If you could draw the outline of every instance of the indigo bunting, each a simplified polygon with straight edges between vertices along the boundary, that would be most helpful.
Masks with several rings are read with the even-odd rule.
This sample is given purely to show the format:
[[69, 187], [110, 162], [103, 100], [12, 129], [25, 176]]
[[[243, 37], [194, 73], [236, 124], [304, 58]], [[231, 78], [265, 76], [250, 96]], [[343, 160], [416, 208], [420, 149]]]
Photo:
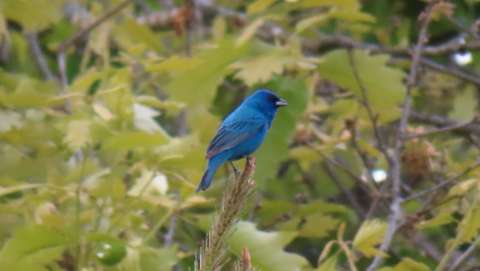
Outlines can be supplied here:
[[208, 160], [208, 166], [196, 191], [206, 190], [210, 185], [217, 170], [220, 166], [227, 162], [237, 160], [247, 156], [255, 152], [262, 143], [272, 123], [278, 108], [287, 105], [287, 101], [281, 98], [269, 90], [265, 89], [259, 89], [247, 98], [232, 112], [226, 117], [208, 147], [206, 157]]

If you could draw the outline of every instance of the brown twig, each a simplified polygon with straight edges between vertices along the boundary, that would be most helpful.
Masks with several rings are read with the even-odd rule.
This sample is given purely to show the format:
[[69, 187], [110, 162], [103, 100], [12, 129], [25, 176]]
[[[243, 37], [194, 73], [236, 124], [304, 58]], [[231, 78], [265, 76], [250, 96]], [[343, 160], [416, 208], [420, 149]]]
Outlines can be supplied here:
[[[402, 114], [397, 132], [393, 154], [389, 161], [392, 184], [392, 194], [393, 198], [390, 207], [390, 214], [388, 222], [388, 227], [383, 241], [379, 249], [380, 251], [385, 252], [389, 250], [403, 213], [401, 205], [402, 200], [401, 195], [401, 186], [402, 182], [401, 175], [401, 154], [404, 143], [404, 137], [409, 119], [412, 106], [412, 88], [416, 85], [420, 61], [424, 46], [427, 40], [427, 32], [432, 16], [437, 1], [430, 2], [425, 11], [420, 14], [421, 25], [418, 39], [413, 51], [412, 60], [409, 74], [407, 78], [405, 102], [402, 107]], [[374, 271], [383, 263], [383, 255], [380, 253], [375, 256], [372, 262], [368, 267], [367, 271]]]
[[425, 114], [427, 113], [413, 111], [411, 115], [413, 122], [423, 123], [435, 126], [441, 128], [449, 127], [453, 127], [457, 126], [458, 128], [453, 130], [454, 132], [459, 133], [464, 133], [469, 134], [480, 135], [480, 124], [475, 122], [470, 122], [466, 125], [462, 125], [455, 121], [442, 116]]
[[221, 203], [220, 209], [202, 245], [196, 258], [195, 266], [195, 270], [200, 271], [220, 270], [223, 263], [224, 255], [224, 250], [222, 249], [224, 245], [226, 237], [239, 216], [248, 196], [253, 190], [255, 184], [252, 178], [255, 168], [255, 158], [249, 156], [246, 163], [245, 168], [242, 174], [232, 182], [229, 183], [223, 195]]
[[472, 123], [471, 121], [467, 122], [455, 123], [454, 124], [435, 129], [434, 129], [420, 133], [416, 133], [406, 136], [405, 140], [417, 139], [418, 138], [425, 137], [441, 133], [443, 133], [458, 130], [463, 128], [466, 127]]
[[91, 24], [77, 32], [72, 36], [64, 41], [60, 44], [57, 50], [57, 60], [60, 72], [60, 80], [63, 87], [63, 91], [65, 91], [65, 87], [68, 85], [68, 81], [66, 73], [66, 55], [65, 57], [66, 50], [88, 34], [94, 29], [112, 17], [130, 4], [134, 0], [125, 0], [113, 8], [91, 23]]
[[125, 0], [110, 10], [94, 21], [86, 27], [82, 29], [66, 40], [61, 43], [58, 48], [58, 52], [64, 52], [71, 46], [81, 39], [94, 29], [112, 17], [133, 2], [133, 0]]
[[403, 199], [403, 202], [414, 200], [431, 193], [436, 191], [457, 181], [471, 172], [479, 168], [480, 166], [480, 160], [478, 160], [472, 165], [468, 167], [463, 171], [459, 174], [447, 180], [432, 187], [422, 191]]
[[345, 187], [341, 181], [332, 169], [329, 163], [325, 162], [323, 165], [325, 171], [330, 178], [340, 191], [343, 193], [350, 203], [359, 217], [363, 219], [366, 215], [365, 211], [351, 191]]
[[[359, 74], [355, 59], [354, 54], [351, 50], [348, 50], [348, 56], [350, 64], [352, 68], [352, 72], [359, 88], [361, 93], [361, 103], [365, 108], [370, 121], [372, 125], [375, 139], [376, 139], [379, 150], [381, 151], [387, 161], [391, 160], [387, 150], [384, 144], [382, 137], [380, 133], [378, 122], [378, 116], [373, 110], [370, 104], [368, 97], [368, 92]], [[362, 160], [367, 169], [370, 170], [370, 168], [365, 158], [362, 158]], [[369, 171], [368, 175], [372, 183], [376, 184], [375, 181], [371, 175], [371, 172]], [[356, 149], [360, 149], [357, 146]]]
[[241, 258], [238, 259], [234, 265], [233, 271], [254, 271], [251, 260], [251, 256], [249, 251], [247, 247], [243, 248]]

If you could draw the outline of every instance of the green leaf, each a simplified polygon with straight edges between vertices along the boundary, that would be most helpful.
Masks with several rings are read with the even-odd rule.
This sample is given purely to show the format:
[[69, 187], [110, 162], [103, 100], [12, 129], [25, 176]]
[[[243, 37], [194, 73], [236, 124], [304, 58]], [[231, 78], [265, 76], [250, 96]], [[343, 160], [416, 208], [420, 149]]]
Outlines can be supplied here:
[[5, 187], [0, 186], [0, 197], [10, 194], [22, 191], [29, 190], [37, 188], [44, 186], [43, 184], [20, 184], [18, 185], [17, 185]]
[[239, 61], [230, 66], [231, 68], [240, 70], [235, 75], [235, 77], [244, 81], [248, 86], [252, 86], [258, 83], [263, 83], [271, 79], [272, 76], [283, 72], [284, 67], [294, 61], [294, 59], [289, 52], [288, 48], [273, 47], [263, 54]]
[[470, 121], [475, 116], [477, 105], [477, 100], [476, 96], [477, 90], [473, 85], [469, 85], [469, 86], [465, 88], [463, 92], [455, 97], [452, 111], [449, 113], [449, 117], [455, 120], [462, 121]]
[[422, 263], [416, 261], [410, 258], [403, 258], [400, 263], [399, 263], [391, 270], [394, 271], [430, 271], [431, 269], [426, 265]]
[[7, 132], [14, 128], [21, 128], [23, 124], [22, 118], [20, 114], [16, 112], [12, 111], [6, 111], [0, 110], [0, 132]]
[[[391, 121], [399, 117], [399, 106], [403, 100], [405, 93], [405, 88], [403, 84], [404, 74], [401, 70], [387, 66], [388, 56], [384, 55], [369, 55], [366, 51], [358, 50], [353, 50], [352, 55], [360, 80], [366, 91], [368, 101], [374, 112], [378, 114], [379, 121], [384, 122]], [[327, 54], [320, 63], [318, 67], [321, 77], [329, 80], [348, 90], [352, 91], [358, 99], [362, 99], [362, 91], [354, 75], [352, 67], [346, 50], [336, 50]]]
[[27, 0], [2, 0], [0, 3], [0, 10], [4, 13], [5, 17], [18, 23], [23, 27], [26, 32], [36, 32], [47, 28], [54, 23], [61, 19], [63, 11], [64, 0], [33, 0], [35, 1]]
[[57, 229], [53, 229], [42, 225], [33, 225], [19, 230], [18, 229], [11, 239], [7, 241], [0, 252], [0, 270], [19, 271], [47, 271], [47, 265], [54, 264], [55, 261], [60, 258], [68, 242], [68, 238]]
[[328, 258], [319, 265], [315, 271], [337, 271], [337, 267], [336, 269], [338, 259], [337, 258], [336, 256], [332, 256]]
[[127, 50], [131, 51], [135, 51], [139, 49], [146, 49], [153, 50], [157, 52], [162, 51], [163, 47], [160, 36], [159, 36], [147, 25], [142, 25], [138, 23], [133, 19], [127, 19], [122, 23], [117, 25], [114, 29], [114, 38], [118, 41], [119, 45]]
[[165, 134], [161, 133], [134, 132], [123, 132], [118, 134], [113, 135], [105, 141], [105, 149], [110, 150], [127, 150], [137, 148], [143, 148], [154, 147], [162, 145], [168, 142], [169, 138]]
[[249, 49], [248, 43], [242, 46], [235, 46], [233, 41], [229, 40], [224, 40], [213, 48], [202, 50], [190, 60], [177, 62], [182, 58], [175, 57], [166, 60], [169, 65], [173, 64], [182, 66], [181, 70], [172, 74], [172, 80], [167, 84], [165, 88], [172, 99], [183, 102], [190, 106], [194, 105], [208, 107], [210, 104], [216, 92], [217, 86], [222, 82], [224, 78], [230, 71], [228, 66], [240, 58], [248, 53]]
[[295, 28], [295, 32], [300, 33], [310, 28], [310, 27], [317, 26], [320, 24], [326, 23], [330, 18], [330, 14], [328, 13], [323, 13], [321, 14], [315, 15], [301, 20], [296, 24]]
[[320, 214], [322, 213], [313, 214], [308, 216], [304, 218], [304, 222], [299, 231], [299, 235], [305, 237], [323, 238], [329, 235], [330, 232], [336, 229], [340, 222], [340, 220], [328, 215]]
[[248, 5], [247, 9], [247, 13], [250, 14], [258, 13], [263, 11], [273, 4], [276, 1], [274, 0], [255, 0], [254, 2]]
[[255, 20], [246, 27], [237, 39], [235, 43], [236, 46], [241, 46], [243, 45], [253, 37], [258, 29], [263, 25], [265, 21], [265, 17], [260, 17]]
[[75, 120], [68, 123], [67, 130], [64, 141], [69, 146], [71, 150], [75, 151], [82, 147], [91, 142], [90, 122], [86, 120]]
[[457, 235], [456, 239], [461, 243], [469, 242], [477, 235], [480, 228], [480, 206], [476, 200], [470, 207], [468, 211], [460, 223], [457, 228]]
[[368, 220], [363, 222], [355, 237], [353, 241], [353, 247], [357, 250], [363, 253], [365, 256], [370, 257], [377, 255], [381, 252], [375, 247], [382, 242], [385, 235], [388, 227], [387, 223], [379, 220]]
[[297, 236], [297, 232], [266, 232], [258, 230], [253, 223], [247, 222], [238, 222], [228, 240], [228, 244], [231, 249], [239, 258], [244, 247], [247, 247], [251, 254], [253, 266], [260, 270], [267, 271], [292, 271], [301, 270], [309, 265], [306, 259], [296, 254], [286, 252], [282, 249]]

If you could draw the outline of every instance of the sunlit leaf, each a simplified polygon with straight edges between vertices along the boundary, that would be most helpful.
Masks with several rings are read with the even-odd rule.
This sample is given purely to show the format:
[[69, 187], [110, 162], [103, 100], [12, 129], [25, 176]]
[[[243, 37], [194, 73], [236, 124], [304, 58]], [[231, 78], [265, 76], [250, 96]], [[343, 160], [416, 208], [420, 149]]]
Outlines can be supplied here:
[[461, 243], [468, 242], [472, 240], [477, 235], [480, 228], [480, 205], [475, 201], [470, 207], [468, 211], [462, 220], [459, 224], [457, 228], [457, 240]]
[[65, 137], [64, 141], [71, 149], [75, 151], [84, 146], [91, 141], [90, 126], [90, 122], [85, 120], [76, 120], [68, 123], [67, 131]]
[[[375, 113], [378, 113], [379, 120], [383, 122], [391, 121], [399, 117], [399, 106], [404, 98], [405, 88], [403, 83], [404, 75], [402, 70], [387, 66], [388, 56], [382, 55], [370, 55], [365, 51], [355, 49], [352, 53], [352, 57], [362, 85], [363, 85], [369, 103]], [[346, 89], [352, 91], [358, 99], [362, 99], [362, 90], [354, 75], [353, 69], [349, 59], [347, 50], [336, 50], [327, 54], [319, 65], [319, 72], [322, 77], [331, 81]]]
[[62, 11], [64, 0], [37, 0], [33, 1], [27, 0], [4, 0], [0, 2], [0, 11], [3, 11], [5, 17], [18, 23], [28, 32], [34, 32], [42, 30], [61, 19], [63, 14]]
[[247, 13], [250, 14], [258, 13], [263, 11], [266, 9], [276, 1], [274, 0], [255, 0], [254, 2], [248, 5], [247, 9]]
[[337, 269], [337, 262], [338, 260], [336, 256], [333, 256], [328, 258], [319, 265], [315, 271], [336, 271]]
[[219, 45], [214, 48], [204, 50], [194, 56], [191, 60], [179, 62], [177, 65], [181, 65], [181, 70], [177, 73], [173, 74], [172, 79], [165, 87], [172, 99], [186, 103], [189, 105], [200, 105], [207, 106], [213, 98], [217, 87], [229, 72], [228, 66], [242, 56], [248, 53], [249, 45], [239, 46], [235, 46], [231, 40], [224, 40]]
[[258, 29], [264, 24], [265, 20], [263, 17], [260, 17], [252, 22], [252, 23], [245, 28], [241, 35], [237, 38], [236, 43], [235, 41], [236, 46], [241, 46], [243, 45], [253, 37]]
[[380, 270], [378, 271], [430, 271], [431, 269], [426, 265], [420, 262], [414, 260], [410, 258], [403, 258], [395, 267], [391, 268], [392, 267], [378, 269]]
[[109, 150], [125, 150], [137, 148], [143, 148], [154, 147], [159, 146], [168, 142], [169, 138], [165, 134], [161, 133], [134, 132], [121, 132], [123, 133], [116, 134], [105, 140], [105, 148]]
[[357, 232], [353, 241], [353, 247], [364, 254], [365, 256], [369, 257], [377, 255], [382, 253], [375, 247], [382, 242], [387, 229], [387, 223], [379, 220], [368, 220], [363, 222], [360, 228]]
[[0, 111], [0, 132], [6, 132], [14, 128], [18, 128], [22, 127], [22, 118], [20, 114], [16, 112], [10, 111]]
[[328, 236], [333, 230], [337, 229], [338, 223], [339, 225], [340, 220], [334, 218], [328, 215], [323, 214], [319, 213], [317, 214], [310, 215], [304, 218], [304, 222], [301, 226], [299, 232], [299, 236], [309, 237], [322, 238]]
[[269, 80], [273, 75], [281, 73], [286, 65], [292, 63], [294, 59], [287, 49], [283, 48], [274, 47], [267, 52], [261, 55], [252, 57], [235, 63], [231, 65], [231, 68], [240, 70], [234, 76], [244, 81], [248, 86], [252, 86], [257, 83], [264, 83]]

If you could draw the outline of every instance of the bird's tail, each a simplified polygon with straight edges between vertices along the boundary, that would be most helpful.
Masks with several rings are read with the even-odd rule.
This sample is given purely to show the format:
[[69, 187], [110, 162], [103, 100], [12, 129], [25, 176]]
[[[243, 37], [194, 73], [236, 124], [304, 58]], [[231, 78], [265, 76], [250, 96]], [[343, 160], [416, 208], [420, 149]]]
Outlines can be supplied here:
[[196, 190], [196, 192], [203, 191], [207, 189], [211, 184], [216, 172], [218, 168], [225, 161], [221, 161], [224, 159], [218, 159], [221, 157], [217, 157], [213, 158], [209, 161], [207, 169], [202, 177], [201, 181]]

